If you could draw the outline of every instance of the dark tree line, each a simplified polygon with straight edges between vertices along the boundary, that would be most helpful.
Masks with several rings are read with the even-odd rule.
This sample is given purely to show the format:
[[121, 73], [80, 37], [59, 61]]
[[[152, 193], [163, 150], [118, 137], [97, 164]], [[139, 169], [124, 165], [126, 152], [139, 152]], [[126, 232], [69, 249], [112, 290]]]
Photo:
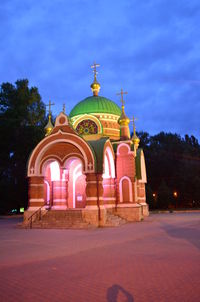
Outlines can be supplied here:
[[[44, 127], [47, 122], [45, 115], [45, 106], [36, 87], [29, 87], [28, 80], [18, 80], [15, 85], [8, 83], [3, 83], [0, 87], [0, 213], [8, 212], [14, 208], [27, 207], [27, 183], [26, 172], [28, 159], [32, 150], [36, 145], [44, 136]], [[148, 184], [146, 188], [147, 198], [151, 208], [166, 208], [200, 206], [200, 145], [195, 137], [187, 135], [183, 138], [176, 134], [166, 133], [162, 132], [157, 135], [151, 136], [145, 132], [141, 132], [137, 134], [141, 139], [140, 146], [144, 149], [146, 161]], [[177, 195], [173, 195], [176, 191]]]
[[146, 163], [148, 183], [147, 188], [147, 199], [151, 208], [167, 208], [190, 207], [200, 207], [200, 146], [197, 139], [193, 135], [191, 136], [185, 135], [184, 139], [179, 134], [166, 133], [162, 132], [156, 135], [152, 136], [145, 132], [138, 133], [141, 140], [140, 145], [144, 150]]
[[33, 87], [29, 88], [28, 84], [28, 80], [18, 80], [14, 85], [7, 83], [3, 83], [0, 88], [0, 212], [7, 212], [14, 208], [24, 207], [27, 203], [27, 188], [26, 167], [29, 155], [34, 147], [41, 139], [44, 135], [44, 126], [46, 121], [45, 114], [45, 106], [41, 100], [41, 98], [37, 88]]

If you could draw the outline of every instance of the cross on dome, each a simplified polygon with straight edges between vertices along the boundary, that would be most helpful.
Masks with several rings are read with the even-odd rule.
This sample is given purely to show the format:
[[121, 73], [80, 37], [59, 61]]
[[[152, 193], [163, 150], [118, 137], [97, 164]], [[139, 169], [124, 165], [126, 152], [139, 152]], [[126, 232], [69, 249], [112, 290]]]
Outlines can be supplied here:
[[51, 103], [51, 101], [50, 99], [48, 104], [46, 104], [46, 107], [49, 107], [48, 112], [48, 113], [50, 116], [52, 112], [51, 111], [51, 106], [55, 105], [55, 103]]
[[95, 61], [94, 64], [90, 67], [93, 69], [94, 75], [94, 80], [90, 87], [91, 87], [92, 91], [94, 96], [98, 96], [99, 91], [100, 89], [100, 85], [97, 80], [96, 78], [97, 72], [98, 74], [97, 69], [97, 67], [101, 66], [98, 64], [97, 65]]
[[131, 121], [133, 125], [134, 136], [136, 134], [136, 130], [135, 121], [139, 120], [133, 116], [133, 119]]
[[100, 64], [97, 64], [95, 61], [93, 65], [91, 65], [92, 70], [93, 68], [94, 76], [95, 80], [96, 78], [97, 73], [98, 75], [97, 68], [98, 67], [100, 67]]
[[66, 107], [64, 102], [63, 107], [63, 113], [65, 114]]
[[124, 101], [123, 96], [124, 94], [128, 94], [128, 92], [124, 92], [122, 88], [121, 90], [118, 94], [117, 92], [117, 95], [121, 95], [121, 101], [123, 107], [124, 105]]

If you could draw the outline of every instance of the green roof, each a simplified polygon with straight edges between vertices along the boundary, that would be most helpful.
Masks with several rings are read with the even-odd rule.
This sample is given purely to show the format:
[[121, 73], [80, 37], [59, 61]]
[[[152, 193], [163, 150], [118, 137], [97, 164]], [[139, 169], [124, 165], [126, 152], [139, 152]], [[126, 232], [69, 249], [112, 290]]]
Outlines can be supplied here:
[[135, 161], [136, 163], [136, 177], [137, 179], [141, 179], [142, 178], [141, 167], [141, 154], [143, 150], [140, 148], [137, 150]]
[[121, 110], [119, 106], [112, 101], [104, 97], [100, 96], [92, 96], [86, 98], [77, 104], [71, 111], [69, 115], [71, 117], [73, 117], [81, 114], [100, 113], [112, 114], [120, 116], [121, 114]]
[[93, 150], [96, 156], [97, 164], [96, 168], [97, 168], [96, 172], [99, 173], [103, 173], [103, 169], [104, 153], [104, 147], [106, 142], [109, 138], [107, 137], [105, 137], [98, 140], [92, 141], [87, 141], [87, 142]]

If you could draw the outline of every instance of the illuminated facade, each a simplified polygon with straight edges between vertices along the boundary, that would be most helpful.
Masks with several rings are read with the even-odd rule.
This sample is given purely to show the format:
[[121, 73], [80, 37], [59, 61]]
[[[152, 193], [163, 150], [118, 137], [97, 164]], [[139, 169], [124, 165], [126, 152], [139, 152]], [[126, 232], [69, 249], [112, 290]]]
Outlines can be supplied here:
[[133, 138], [130, 137], [129, 120], [124, 111], [123, 92], [121, 90], [122, 108], [107, 98], [99, 96], [100, 85], [96, 78], [96, 65], [94, 65], [94, 81], [91, 86], [93, 96], [87, 98], [77, 104], [67, 116], [64, 111], [57, 116], [54, 127], [51, 122], [51, 114], [46, 129], [46, 136], [36, 147], [31, 154], [28, 165], [29, 193], [29, 205], [25, 214], [25, 221], [40, 208], [45, 211], [57, 211], [80, 210], [84, 222], [97, 226], [106, 226], [109, 218], [114, 216], [129, 221], [139, 221], [148, 215], [148, 207], [146, 203], [145, 193], [146, 173], [144, 155], [142, 149], [138, 148], [139, 140], [134, 130]]

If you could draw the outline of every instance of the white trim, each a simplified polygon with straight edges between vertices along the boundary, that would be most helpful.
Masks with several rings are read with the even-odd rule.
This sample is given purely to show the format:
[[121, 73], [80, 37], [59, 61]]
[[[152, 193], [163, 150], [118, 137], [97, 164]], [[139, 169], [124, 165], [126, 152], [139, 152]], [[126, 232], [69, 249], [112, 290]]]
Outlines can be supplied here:
[[128, 152], [126, 153], [130, 154], [131, 150], [129, 145], [125, 143], [121, 143], [117, 148], [117, 155], [120, 155], [119, 151], [121, 147], [126, 147], [128, 150]]
[[54, 199], [53, 202], [65, 202], [66, 204], [66, 199], [64, 198], [60, 199]]
[[96, 200], [94, 201], [99, 200], [103, 200], [103, 197], [98, 197], [100, 198], [96, 197], [86, 197], [86, 200], [90, 201], [91, 200]]
[[98, 210], [98, 206], [96, 205], [88, 205], [82, 210]]
[[142, 150], [141, 152], [141, 159], [140, 157], [141, 163], [141, 171], [142, 179], [141, 179], [143, 183], [146, 183], [147, 182], [146, 171], [145, 163], [144, 154]]
[[124, 176], [120, 179], [119, 183], [120, 197], [120, 202], [123, 202], [123, 198], [122, 185], [122, 181], [126, 179], [127, 181], [128, 179], [129, 187], [129, 196], [130, 202], [133, 202], [132, 189], [132, 183], [129, 177], [125, 176]]
[[141, 205], [136, 203], [128, 204], [130, 203], [121, 203], [123, 204], [118, 204], [117, 207], [121, 208], [125, 207], [123, 208], [137, 208], [141, 207]]
[[[90, 180], [92, 181], [87, 181], [88, 184], [92, 184], [92, 183], [96, 184], [97, 182], [97, 181], [94, 181]], [[98, 183], [98, 184], [102, 184], [104, 182], [102, 181], [98, 181]]]
[[52, 208], [54, 210], [66, 210], [67, 208], [67, 206], [65, 205], [53, 205]]
[[119, 132], [121, 131], [119, 129], [111, 128], [104, 127], [104, 130], [113, 130]]
[[[105, 117], [106, 116], [110, 116], [114, 119], [115, 117], [117, 121], [118, 120], [120, 116], [121, 115], [111, 114], [113, 113], [109, 114], [102, 113], [98, 112], [100, 113], [91, 113], [88, 115], [92, 115], [96, 117], [99, 116], [98, 118], [101, 119]], [[79, 114], [74, 116], [71, 118], [72, 122], [75, 118], [75, 120], [82, 116], [83, 116], [83, 114]]]
[[[69, 123], [68, 116], [66, 114], [62, 112], [61, 111], [57, 117], [56, 116], [55, 127], [60, 126], [66, 126], [67, 125], [68, 127]], [[59, 120], [61, 117], [65, 118], [65, 122], [61, 124], [59, 121]]]
[[115, 202], [116, 198], [117, 197], [105, 197], [103, 198], [105, 201], [110, 200], [114, 200]]
[[39, 198], [41, 199], [36, 198], [33, 198], [29, 199], [29, 202], [44, 202], [44, 198]]

